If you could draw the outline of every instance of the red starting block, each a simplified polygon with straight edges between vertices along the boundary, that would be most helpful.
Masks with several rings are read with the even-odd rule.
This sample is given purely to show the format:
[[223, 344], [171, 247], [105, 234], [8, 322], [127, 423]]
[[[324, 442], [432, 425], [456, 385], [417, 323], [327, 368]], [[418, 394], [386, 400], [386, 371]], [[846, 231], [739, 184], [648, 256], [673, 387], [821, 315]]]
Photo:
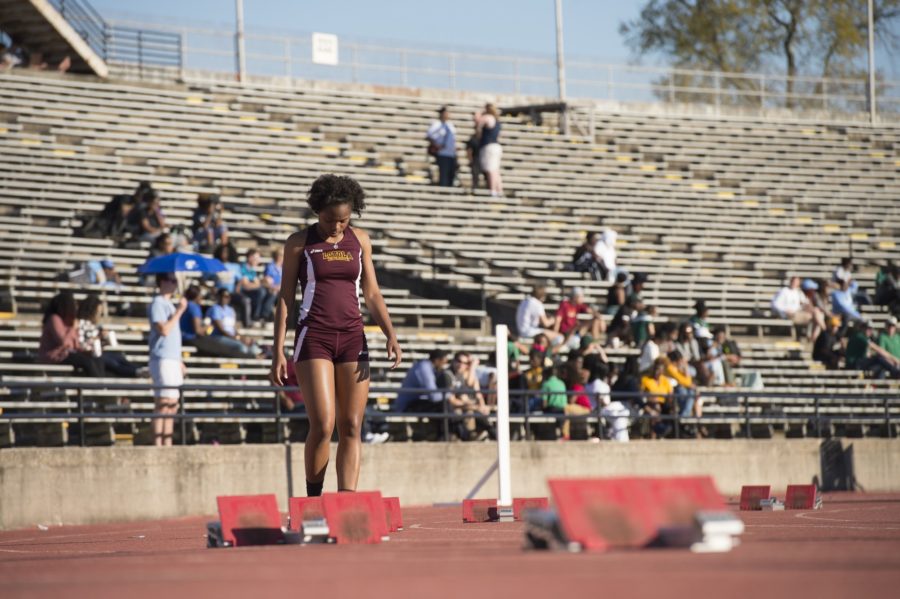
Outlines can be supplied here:
[[321, 497], [291, 497], [289, 501], [290, 530], [301, 531], [303, 521], [325, 520], [324, 510]]
[[818, 509], [821, 505], [821, 501], [817, 493], [817, 489], [815, 484], [810, 484], [798, 485], [788, 485], [785, 497], [785, 509]]
[[217, 500], [221, 529], [221, 537], [225, 544], [233, 546], [266, 545], [275, 544], [284, 542], [284, 533], [281, 528], [281, 516], [278, 510], [276, 497], [273, 493], [264, 495], [240, 496], [218, 496]]
[[[462, 504], [463, 522], [467, 523], [480, 522], [493, 522], [501, 519], [496, 499], [465, 499]], [[521, 520], [525, 510], [532, 509], [545, 509], [549, 507], [549, 498], [514, 498], [512, 507], [514, 520]]]
[[605, 479], [558, 479], [548, 481], [561, 524], [568, 540], [577, 544], [586, 550], [602, 551], [610, 547], [643, 547], [658, 537], [661, 529], [693, 526], [698, 512], [723, 512], [728, 510], [710, 477], [672, 477], [660, 478], [638, 477], [622, 477]]
[[382, 499], [386, 515], [386, 520], [389, 526], [389, 531], [392, 532], [403, 530], [402, 516], [399, 498], [397, 497], [384, 497]]
[[386, 518], [384, 505], [380, 492], [335, 493], [327, 493], [322, 495], [322, 502], [330, 533], [337, 543], [372, 544], [380, 543], [383, 537], [387, 536], [389, 529]]
[[771, 496], [771, 487], [768, 485], [744, 485], [741, 490], [740, 501], [740, 511], [758, 511], [762, 510], [761, 501], [768, 500]]
[[549, 499], [545, 497], [541, 497], [539, 498], [513, 498], [513, 504], [514, 520], [519, 521], [523, 519], [524, 512], [528, 510], [541, 509], [549, 509]]

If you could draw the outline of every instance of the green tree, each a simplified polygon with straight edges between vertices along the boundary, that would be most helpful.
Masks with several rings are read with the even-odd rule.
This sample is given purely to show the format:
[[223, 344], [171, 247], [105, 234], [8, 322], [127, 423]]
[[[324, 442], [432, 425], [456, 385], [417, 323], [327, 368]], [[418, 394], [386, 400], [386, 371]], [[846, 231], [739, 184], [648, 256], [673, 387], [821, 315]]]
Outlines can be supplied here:
[[[727, 73], [774, 72], [788, 76], [784, 90], [789, 98], [796, 90], [794, 77], [802, 75], [821, 77], [858, 77], [865, 72], [865, 58], [867, 43], [867, 5], [865, 0], [649, 0], [643, 7], [639, 17], [620, 26], [620, 32], [637, 55], [660, 54], [670, 57], [675, 68], [723, 71]], [[900, 0], [876, 0], [874, 14], [876, 35], [891, 51], [897, 47], [897, 40], [890, 27], [900, 16]], [[758, 87], [756, 80], [738, 77], [727, 77], [722, 82], [723, 86], [748, 91]], [[676, 82], [681, 89], [696, 84], [696, 76], [673, 75], [666, 83]]]

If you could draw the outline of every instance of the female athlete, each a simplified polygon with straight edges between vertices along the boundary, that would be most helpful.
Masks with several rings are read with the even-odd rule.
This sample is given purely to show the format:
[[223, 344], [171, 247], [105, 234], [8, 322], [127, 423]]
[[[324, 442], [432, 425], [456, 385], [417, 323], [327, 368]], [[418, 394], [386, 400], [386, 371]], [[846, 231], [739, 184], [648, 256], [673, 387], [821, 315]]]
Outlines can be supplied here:
[[369, 312], [387, 338], [387, 355], [395, 368], [400, 364], [402, 353], [376, 279], [370, 238], [363, 230], [350, 226], [351, 213], [360, 215], [365, 206], [365, 193], [357, 182], [349, 177], [322, 175], [314, 182], [308, 193], [308, 206], [318, 217], [318, 223], [290, 236], [284, 246], [283, 276], [276, 308], [272, 367], [269, 376], [274, 385], [283, 386], [287, 378], [287, 363], [283, 350], [289, 315], [293, 314], [297, 282], [301, 285], [302, 299], [292, 357], [308, 415], [310, 429], [305, 445], [305, 460], [307, 496], [320, 496], [329, 459], [329, 444], [336, 422], [339, 438], [337, 453], [337, 491], [355, 491], [358, 483], [361, 448], [361, 432], [369, 386], [369, 356], [358, 299], [360, 287]]

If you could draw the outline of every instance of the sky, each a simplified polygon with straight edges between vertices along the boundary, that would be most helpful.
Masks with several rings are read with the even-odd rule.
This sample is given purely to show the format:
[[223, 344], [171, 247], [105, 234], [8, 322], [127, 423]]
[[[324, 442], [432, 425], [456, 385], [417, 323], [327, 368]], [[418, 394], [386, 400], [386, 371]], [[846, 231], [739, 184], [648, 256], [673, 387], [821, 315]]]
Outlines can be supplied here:
[[[555, 15], [554, 0], [452, 0], [448, 2], [436, 2], [432, 0], [244, 0], [245, 31], [261, 33], [294, 33], [323, 32], [358, 41], [389, 41], [397, 45], [422, 48], [508, 50], [518, 53], [553, 57], [555, 53]], [[620, 23], [638, 17], [643, 0], [563, 0], [563, 19], [566, 57], [592, 59], [599, 62], [619, 64], [638, 63], [619, 32]], [[155, 20], [171, 25], [204, 25], [231, 32], [234, 28], [235, 0], [155, 0], [151, 2], [112, 0], [90, 0], [106, 18], [135, 18], [149, 22]], [[900, 59], [889, 57], [880, 47], [876, 54], [879, 67], [887, 71], [891, 79], [900, 78]], [[638, 61], [644, 65], [664, 64], [664, 60], [658, 57]]]

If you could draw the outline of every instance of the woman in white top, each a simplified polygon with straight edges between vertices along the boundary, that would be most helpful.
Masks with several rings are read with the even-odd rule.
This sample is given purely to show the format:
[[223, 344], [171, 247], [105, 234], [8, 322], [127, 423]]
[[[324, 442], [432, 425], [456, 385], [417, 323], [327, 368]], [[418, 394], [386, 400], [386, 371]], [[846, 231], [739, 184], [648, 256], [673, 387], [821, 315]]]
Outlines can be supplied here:
[[485, 111], [476, 117], [476, 130], [479, 140], [479, 158], [481, 169], [486, 175], [492, 197], [499, 197], [503, 195], [502, 181], [500, 173], [500, 163], [502, 155], [502, 148], [499, 142], [499, 138], [501, 127], [499, 120], [499, 113], [493, 104], [488, 103], [485, 107]]

